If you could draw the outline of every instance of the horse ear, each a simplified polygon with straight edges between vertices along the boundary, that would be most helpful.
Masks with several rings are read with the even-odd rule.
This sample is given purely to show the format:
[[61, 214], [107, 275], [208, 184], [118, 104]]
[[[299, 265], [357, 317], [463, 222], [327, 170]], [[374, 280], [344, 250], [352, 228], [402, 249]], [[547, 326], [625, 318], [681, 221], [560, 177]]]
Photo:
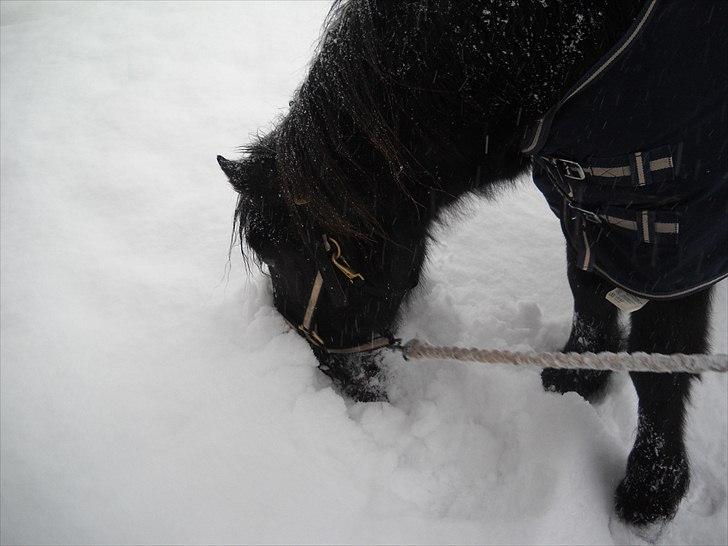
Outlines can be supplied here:
[[245, 183], [243, 177], [243, 169], [241, 163], [229, 160], [218, 154], [217, 160], [222, 170], [229, 179], [230, 183], [237, 192], [242, 193], [245, 189]]

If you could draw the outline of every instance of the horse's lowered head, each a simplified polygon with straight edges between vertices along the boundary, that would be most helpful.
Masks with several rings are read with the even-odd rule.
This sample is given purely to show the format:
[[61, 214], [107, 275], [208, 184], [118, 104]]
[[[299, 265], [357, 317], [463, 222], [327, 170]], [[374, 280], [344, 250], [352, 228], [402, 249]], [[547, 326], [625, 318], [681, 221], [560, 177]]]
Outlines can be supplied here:
[[391, 344], [399, 306], [407, 291], [416, 284], [422, 253], [401, 248], [393, 241], [374, 236], [365, 237], [321, 223], [315, 215], [307, 214], [317, 199], [288, 198], [285, 187], [281, 184], [275, 148], [270, 141], [275, 137], [270, 135], [247, 148], [243, 160], [232, 161], [218, 155], [218, 163], [239, 196], [235, 214], [236, 229], [244, 256], [262, 267], [264, 263], [270, 275], [274, 305], [289, 324], [308, 341], [324, 372], [333, 378], [352, 397], [359, 400], [384, 399], [379, 364], [381, 358], [378, 350]]

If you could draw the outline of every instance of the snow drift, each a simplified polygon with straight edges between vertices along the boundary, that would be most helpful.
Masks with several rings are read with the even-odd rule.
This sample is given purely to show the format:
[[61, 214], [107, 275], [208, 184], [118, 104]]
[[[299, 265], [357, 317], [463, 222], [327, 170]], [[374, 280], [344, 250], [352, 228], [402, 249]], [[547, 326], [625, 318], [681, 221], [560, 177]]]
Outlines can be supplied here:
[[[235, 197], [215, 163], [216, 153], [230, 154], [282, 112], [304, 71], [328, 6], [326, 2], [258, 2], [206, 4], [2, 3], [2, 201], [2, 404], [2, 543], [542, 543], [607, 544], [641, 540], [611, 520], [613, 490], [623, 473], [636, 422], [636, 398], [627, 376], [615, 377], [604, 400], [592, 406], [577, 396], [543, 393], [537, 371], [436, 362], [408, 363], [388, 356], [390, 404], [356, 404], [341, 397], [319, 371], [306, 343], [288, 328], [272, 307], [265, 276], [245, 271], [236, 253], [226, 262]], [[417, 335], [435, 343], [546, 350], [558, 349], [569, 333], [571, 299], [565, 276], [563, 242], [557, 222], [527, 179], [493, 204], [470, 200], [440, 232], [429, 258], [427, 280], [406, 311], [402, 337]], [[688, 431], [693, 483], [678, 515], [658, 540], [667, 543], [724, 544], [727, 540], [727, 377], [708, 373], [695, 387]], [[727, 352], [727, 283], [718, 285], [713, 339], [715, 351]]]

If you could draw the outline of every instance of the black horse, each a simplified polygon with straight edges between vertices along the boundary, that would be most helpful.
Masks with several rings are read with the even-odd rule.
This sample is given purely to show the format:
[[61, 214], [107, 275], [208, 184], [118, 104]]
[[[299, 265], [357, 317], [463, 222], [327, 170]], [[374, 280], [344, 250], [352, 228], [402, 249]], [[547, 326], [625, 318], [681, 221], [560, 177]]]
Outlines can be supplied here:
[[[275, 307], [309, 341], [323, 371], [335, 379], [347, 394], [359, 400], [384, 399], [377, 350], [391, 343], [401, 305], [417, 284], [427, 249], [428, 234], [442, 212], [470, 192], [488, 196], [532, 168], [532, 160], [521, 152], [523, 136], [624, 34], [643, 10], [643, 0], [528, 0], [508, 2], [497, 0], [351, 0], [334, 4], [322, 41], [307, 77], [275, 129], [246, 148], [242, 161], [217, 159], [239, 196], [236, 214], [240, 237], [270, 271]], [[691, 375], [632, 373], [632, 379], [639, 396], [639, 426], [624, 478], [616, 491], [616, 512], [627, 522], [643, 524], [672, 518], [689, 484], [689, 471], [683, 432]], [[631, 330], [625, 335], [620, 328], [617, 308], [604, 298], [615, 286], [599, 274], [577, 268], [572, 246], [567, 247], [568, 276], [574, 298], [574, 323], [564, 351], [638, 351], [668, 353], [705, 353], [708, 349], [709, 287], [676, 301], [652, 301], [631, 315]], [[545, 389], [562, 393], [574, 391], [588, 398], [604, 388], [610, 372], [546, 370], [541, 374]]]

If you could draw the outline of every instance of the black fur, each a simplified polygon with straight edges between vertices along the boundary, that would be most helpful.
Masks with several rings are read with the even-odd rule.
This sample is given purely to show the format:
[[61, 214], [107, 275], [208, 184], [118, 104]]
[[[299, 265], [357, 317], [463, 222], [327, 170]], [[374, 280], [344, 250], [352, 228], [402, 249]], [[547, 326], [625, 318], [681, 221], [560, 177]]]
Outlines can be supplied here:
[[[217, 158], [239, 196], [236, 214], [239, 236], [269, 268], [276, 308], [290, 321], [300, 325], [318, 265], [310, 243], [324, 233], [337, 238], [351, 267], [364, 275], [367, 285], [381, 287], [392, 296], [375, 298], [355, 286], [346, 285], [348, 305], [338, 308], [323, 295], [316, 312], [316, 330], [328, 347], [352, 346], [381, 333], [395, 332], [399, 307], [423, 266], [429, 229], [443, 210], [471, 191], [491, 196], [496, 188], [530, 169], [530, 162], [518, 151], [524, 128], [534, 122], [619, 38], [641, 7], [640, 0], [505, 1], [403, 0], [352, 0], [334, 4], [318, 53], [287, 114], [270, 133], [250, 145], [239, 163]], [[639, 432], [615, 501], [618, 515], [636, 524], [672, 517], [689, 482], [683, 437], [683, 423], [690, 378], [680, 375], [632, 374], [640, 402]], [[668, 352], [705, 352], [709, 296], [707, 291], [675, 303], [651, 303], [633, 315], [628, 351]], [[616, 351], [624, 347], [615, 309], [603, 297], [612, 287], [604, 280], [570, 267], [569, 276], [575, 303], [573, 330], [565, 351]], [[323, 369], [350, 395], [363, 401], [384, 398], [376, 354], [333, 357], [313, 347]], [[544, 388], [559, 392], [575, 391], [587, 397], [597, 394], [607, 382], [608, 373], [543, 371]]]

